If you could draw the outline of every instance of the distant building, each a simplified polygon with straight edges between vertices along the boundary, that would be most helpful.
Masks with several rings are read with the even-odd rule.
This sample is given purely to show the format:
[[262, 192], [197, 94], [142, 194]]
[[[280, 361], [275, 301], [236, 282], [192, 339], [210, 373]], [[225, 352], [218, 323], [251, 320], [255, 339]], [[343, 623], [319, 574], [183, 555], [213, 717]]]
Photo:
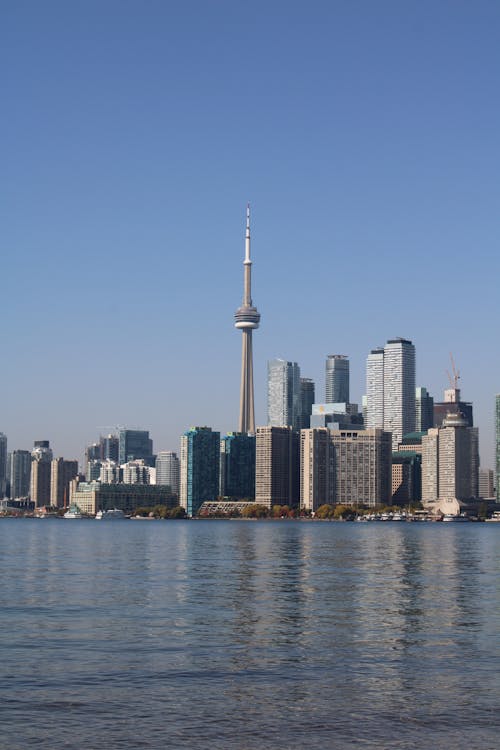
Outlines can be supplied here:
[[496, 475], [495, 482], [496, 490], [497, 502], [500, 502], [500, 394], [496, 396], [495, 426], [496, 452]]
[[448, 415], [455, 415], [465, 419], [466, 425], [473, 428], [473, 407], [472, 403], [461, 401], [461, 390], [457, 388], [449, 388], [444, 391], [444, 402], [434, 403], [434, 427], [440, 428]]
[[208, 427], [193, 427], [181, 436], [181, 465], [180, 488], [180, 504], [185, 510], [188, 516], [195, 516], [203, 502], [217, 500], [219, 489], [220, 443], [220, 433], [213, 431]]
[[417, 502], [421, 501], [422, 490], [421, 489], [421, 470], [422, 458], [421, 453], [408, 450], [393, 452], [392, 457], [392, 504], [403, 506], [413, 502]]
[[425, 431], [434, 426], [434, 400], [432, 396], [430, 396], [425, 387], [417, 387], [415, 399], [416, 407], [416, 412], [415, 431], [420, 432]]
[[152, 481], [152, 476], [151, 472], [154, 471], [151, 467], [147, 465], [144, 459], [138, 459], [136, 460], [131, 460], [120, 466], [121, 476], [121, 480], [123, 484], [138, 484], [147, 485], [156, 483], [156, 476], [154, 473], [154, 481]]
[[61, 508], [69, 504], [69, 491], [70, 483], [78, 474], [78, 460], [66, 460], [63, 458], [57, 458], [52, 460], [51, 465], [51, 490], [50, 505], [56, 507]]
[[30, 492], [31, 460], [31, 453], [26, 450], [13, 450], [10, 455], [10, 469], [9, 474], [10, 498], [13, 499], [25, 498], [29, 496]]
[[93, 461], [100, 461], [102, 458], [102, 447], [100, 443], [93, 443], [87, 446], [85, 450], [85, 464], [87, 465]]
[[495, 493], [494, 474], [493, 470], [485, 468], [479, 468], [479, 497], [483, 499], [491, 499], [495, 497]]
[[119, 483], [120, 479], [120, 468], [118, 464], [114, 461], [110, 460], [104, 460], [101, 464], [100, 471], [98, 479], [101, 483], [106, 484], [114, 484]]
[[442, 427], [429, 430], [427, 436], [422, 439], [422, 501], [426, 504], [433, 504], [442, 512], [455, 514], [459, 512], [461, 503], [472, 501], [478, 497], [478, 474], [479, 466], [478, 433], [476, 428], [469, 427], [466, 420], [460, 414], [450, 413], [443, 422]]
[[119, 440], [119, 462], [121, 466], [131, 460], [143, 459], [148, 466], [154, 466], [153, 445], [152, 441], [149, 436], [149, 431], [140, 430], [120, 429], [118, 438]]
[[0, 432], [0, 499], [2, 499], [6, 496], [7, 488], [7, 436], [3, 433]]
[[371, 350], [367, 358], [366, 369], [366, 413], [365, 426], [368, 428], [374, 428], [383, 429], [384, 423], [384, 350], [382, 347]]
[[349, 403], [349, 382], [350, 378], [349, 367], [349, 360], [347, 356], [338, 354], [332, 354], [327, 356], [326, 362], [325, 383], [325, 403]]
[[87, 461], [85, 474], [87, 482], [95, 481], [99, 479], [103, 462], [101, 459], [92, 459]]
[[170, 508], [177, 506], [177, 500], [167, 487], [159, 485], [129, 484], [105, 484], [98, 482], [85, 483], [72, 480], [70, 488], [70, 503], [78, 506], [83, 513], [93, 515], [99, 510], [109, 510], [115, 508], [122, 510], [127, 514], [133, 514], [138, 507], [153, 507], [157, 505], [164, 505]]
[[51, 495], [51, 464], [53, 456], [49, 441], [41, 440], [43, 441], [35, 441], [31, 457], [30, 497], [36, 508], [46, 505], [50, 505]]
[[378, 429], [359, 430], [329, 430], [325, 428], [312, 428], [301, 432], [301, 486], [300, 491], [301, 509], [315, 511], [323, 503], [373, 506], [391, 501], [391, 434]]
[[320, 427], [327, 427], [332, 430], [347, 430], [351, 429], [358, 430], [364, 428], [363, 416], [359, 413], [357, 404], [343, 403], [327, 403], [325, 404], [313, 404], [310, 425], [311, 428]]
[[310, 422], [312, 411], [312, 407], [315, 401], [315, 384], [313, 380], [309, 378], [304, 378], [300, 377], [300, 414], [299, 423], [300, 429], [308, 429], [310, 426]]
[[256, 502], [270, 508], [275, 504], [293, 506], [298, 505], [300, 494], [299, 479], [300, 475], [299, 460], [299, 434], [290, 427], [265, 426], [256, 428]]
[[155, 463], [156, 469], [156, 482], [158, 485], [169, 486], [174, 495], [179, 499], [180, 487], [180, 462], [176, 453], [172, 451], [161, 451], [157, 454]]
[[268, 362], [268, 426], [285, 427], [289, 426], [296, 430], [300, 428], [301, 405], [300, 400], [300, 368], [296, 362], [290, 362], [280, 359], [275, 359]]
[[255, 435], [240, 433], [230, 433], [220, 440], [220, 488], [219, 493], [221, 497], [252, 500], [255, 498], [255, 468], [256, 440]]
[[100, 438], [101, 453], [101, 457], [103, 461], [112, 461], [118, 463], [119, 459], [119, 440], [118, 436], [111, 434]]

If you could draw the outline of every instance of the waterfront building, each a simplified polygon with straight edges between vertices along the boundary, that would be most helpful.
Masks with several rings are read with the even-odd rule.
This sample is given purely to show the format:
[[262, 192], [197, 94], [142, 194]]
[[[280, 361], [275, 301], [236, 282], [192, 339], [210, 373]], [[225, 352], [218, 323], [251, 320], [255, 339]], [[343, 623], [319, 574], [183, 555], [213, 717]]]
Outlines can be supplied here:
[[299, 425], [300, 429], [307, 429], [310, 427], [310, 423], [312, 411], [312, 407], [315, 401], [315, 384], [313, 380], [309, 378], [304, 378], [300, 377], [300, 410]]
[[253, 305], [251, 294], [251, 269], [252, 263], [250, 255], [250, 208], [248, 204], [247, 209], [246, 225], [244, 271], [244, 290], [242, 304], [235, 314], [235, 327], [242, 331], [242, 352], [240, 390], [239, 433], [255, 433], [254, 403], [253, 362], [252, 331], [259, 326], [260, 314]]
[[67, 460], [63, 458], [57, 458], [52, 460], [51, 465], [51, 487], [50, 506], [61, 508], [69, 504], [69, 489], [70, 483], [78, 474], [78, 460]]
[[36, 508], [50, 504], [51, 494], [51, 464], [53, 456], [49, 441], [42, 440], [40, 441], [35, 441], [33, 450], [31, 454], [30, 497]]
[[256, 502], [270, 508], [275, 504], [294, 506], [298, 505], [300, 494], [299, 479], [300, 475], [299, 456], [299, 434], [290, 427], [284, 426], [266, 426], [257, 428], [256, 435], [256, 461], [255, 498]]
[[208, 427], [194, 427], [184, 433], [181, 440], [180, 503], [190, 517], [196, 515], [203, 501], [213, 501], [218, 497], [219, 487], [220, 452], [220, 433], [215, 431]]
[[392, 504], [403, 506], [413, 502], [417, 502], [421, 501], [422, 492], [421, 487], [421, 471], [422, 457], [420, 452], [406, 450], [393, 452], [392, 457]]
[[152, 441], [149, 436], [149, 431], [139, 430], [123, 429], [119, 429], [118, 441], [119, 439], [119, 462], [121, 466], [131, 460], [143, 459], [148, 466], [154, 466], [153, 445]]
[[483, 499], [493, 499], [495, 495], [494, 473], [492, 469], [480, 468], [479, 471], [479, 497]]
[[301, 405], [300, 398], [300, 369], [297, 363], [277, 358], [268, 362], [268, 426], [279, 427], [290, 427], [296, 431], [300, 428]]
[[420, 432], [425, 431], [434, 426], [434, 400], [425, 387], [417, 387], [415, 397], [416, 411], [415, 431]]
[[332, 354], [327, 356], [326, 362], [325, 393], [325, 403], [348, 403], [350, 398], [349, 393], [349, 360], [347, 356], [338, 354]]
[[4, 433], [0, 432], [0, 499], [2, 499], [6, 496], [7, 488], [7, 437]]
[[332, 430], [325, 428], [313, 428], [301, 431], [301, 450], [300, 459], [301, 469], [300, 488], [301, 508], [315, 512], [321, 504], [374, 505], [389, 502], [391, 497], [391, 434], [379, 429], [357, 430]]
[[10, 453], [9, 472], [8, 478], [10, 489], [10, 498], [13, 499], [25, 498], [29, 496], [30, 490], [31, 462], [31, 453], [26, 450], [15, 450]]
[[180, 485], [180, 464], [179, 459], [176, 453], [172, 451], [161, 451], [157, 454], [155, 463], [156, 471], [156, 482], [158, 485], [169, 486], [174, 495], [179, 499]]
[[132, 514], [140, 507], [153, 507], [159, 505], [163, 505], [169, 508], [177, 506], [177, 500], [168, 487], [160, 485], [138, 484], [106, 484], [99, 482], [80, 482], [73, 480], [70, 485], [70, 504], [76, 504], [84, 514], [94, 515], [98, 510], [120, 509], [126, 514]]
[[220, 440], [220, 485], [219, 496], [241, 500], [245, 499], [250, 500], [255, 498], [255, 468], [256, 440], [255, 435], [242, 433], [230, 433]]
[[441, 512], [456, 514], [460, 512], [460, 504], [472, 501], [478, 497], [479, 450], [478, 445], [478, 432], [476, 428], [469, 427], [466, 420], [460, 414], [449, 413], [443, 422], [442, 427], [429, 430], [427, 436], [422, 439], [422, 501], [426, 504], [434, 504]]

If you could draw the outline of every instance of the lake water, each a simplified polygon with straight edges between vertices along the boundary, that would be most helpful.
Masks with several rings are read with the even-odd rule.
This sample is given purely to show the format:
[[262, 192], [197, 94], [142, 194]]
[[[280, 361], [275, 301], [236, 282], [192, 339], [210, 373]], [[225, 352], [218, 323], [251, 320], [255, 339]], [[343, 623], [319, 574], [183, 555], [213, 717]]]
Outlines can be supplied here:
[[1, 597], [0, 746], [9, 750], [36, 748], [64, 749], [164, 748], [274, 750], [291, 748], [496, 750], [500, 745], [500, 524], [367, 524], [283, 521], [245, 522], [232, 521], [114, 522], [5, 519], [0, 521]]

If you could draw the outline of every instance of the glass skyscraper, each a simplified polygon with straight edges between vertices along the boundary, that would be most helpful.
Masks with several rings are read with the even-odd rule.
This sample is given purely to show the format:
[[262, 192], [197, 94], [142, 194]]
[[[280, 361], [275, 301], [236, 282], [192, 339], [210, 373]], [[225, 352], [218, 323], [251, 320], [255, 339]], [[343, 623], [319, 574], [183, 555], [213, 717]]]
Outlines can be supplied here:
[[296, 430], [300, 429], [301, 406], [300, 375], [300, 369], [298, 364], [280, 359], [274, 359], [268, 362], [268, 426], [285, 427], [289, 426]]
[[132, 460], [139, 459], [143, 459], [148, 466], [154, 466], [153, 445], [152, 441], [149, 437], [149, 431], [138, 430], [120, 429], [119, 434], [119, 461], [120, 465]]
[[497, 502], [500, 502], [500, 393], [496, 397], [496, 418], [495, 422], [496, 428], [496, 478], [495, 476], [496, 484], [496, 492]]
[[325, 394], [325, 403], [349, 403], [349, 359], [345, 355], [333, 354], [327, 356], [326, 363]]
[[180, 504], [185, 510], [188, 516], [195, 516], [204, 501], [213, 501], [217, 499], [219, 492], [220, 438], [220, 433], [212, 431], [210, 427], [193, 427], [181, 436], [181, 467], [180, 490]]
[[220, 440], [220, 495], [231, 499], [250, 500], [255, 498], [255, 449], [256, 442], [255, 435], [243, 433], [230, 433]]

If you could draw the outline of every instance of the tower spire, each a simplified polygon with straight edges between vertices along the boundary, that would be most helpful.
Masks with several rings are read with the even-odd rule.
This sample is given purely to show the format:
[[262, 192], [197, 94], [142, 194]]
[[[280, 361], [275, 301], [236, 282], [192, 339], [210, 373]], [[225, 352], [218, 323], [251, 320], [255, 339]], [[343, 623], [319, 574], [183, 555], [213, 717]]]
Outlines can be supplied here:
[[251, 270], [252, 262], [250, 256], [250, 204], [247, 204], [245, 242], [244, 275], [244, 289], [242, 305], [235, 313], [235, 327], [242, 330], [242, 363], [240, 387], [240, 398], [239, 431], [243, 433], [255, 433], [254, 403], [253, 372], [252, 330], [259, 327], [260, 315], [252, 303], [251, 292]]

